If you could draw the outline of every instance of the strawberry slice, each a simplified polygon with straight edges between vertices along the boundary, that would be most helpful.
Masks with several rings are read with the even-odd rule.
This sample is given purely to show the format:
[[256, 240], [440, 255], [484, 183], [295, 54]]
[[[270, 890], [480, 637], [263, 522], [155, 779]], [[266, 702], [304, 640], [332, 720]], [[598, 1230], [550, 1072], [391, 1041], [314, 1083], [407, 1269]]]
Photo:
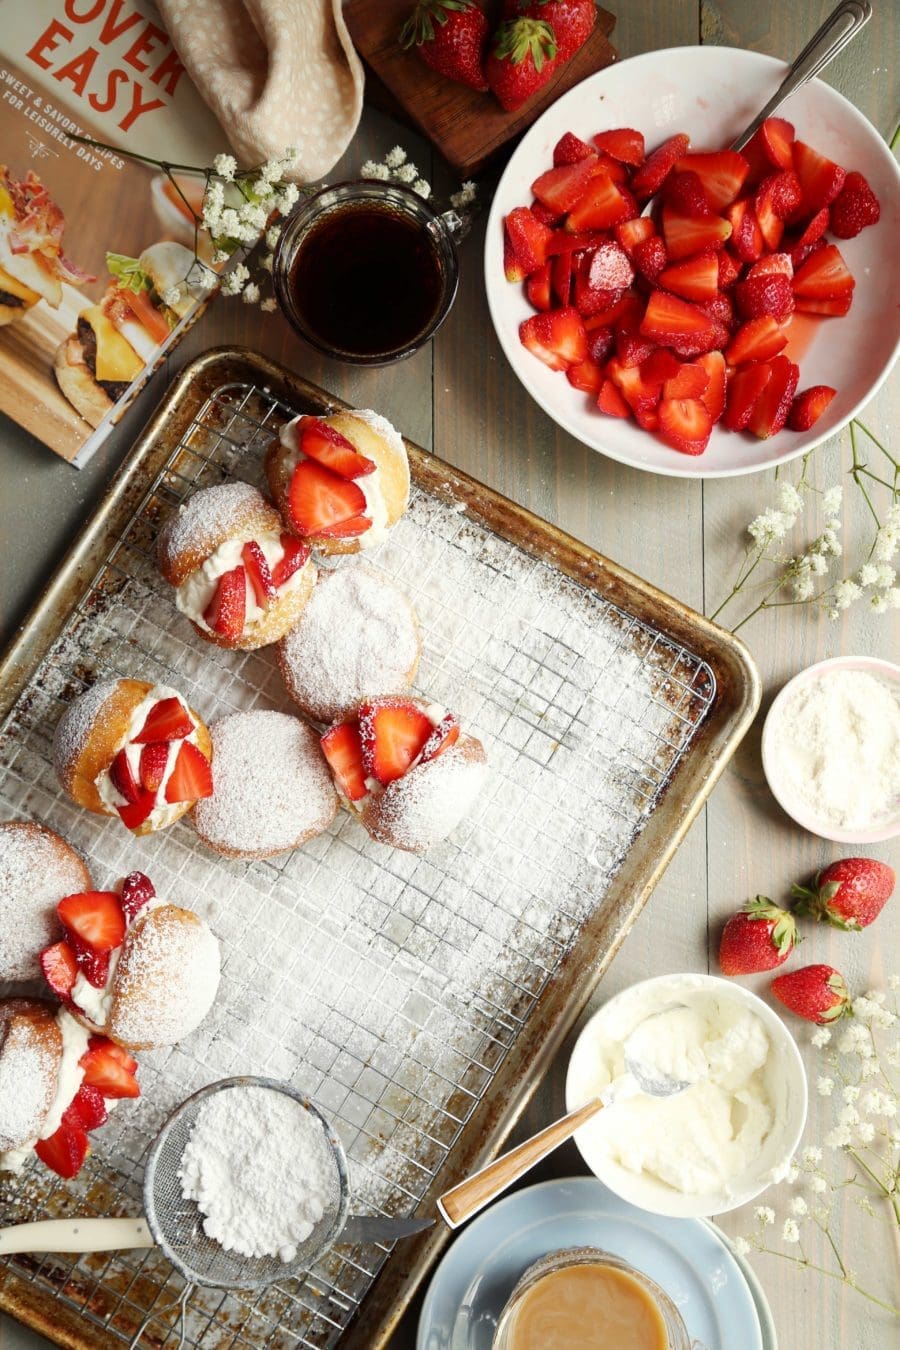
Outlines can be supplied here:
[[737, 258], [742, 262], [753, 262], [761, 256], [764, 248], [764, 241], [753, 203], [750, 199], [742, 199], [727, 208], [725, 214], [732, 228], [730, 243]]
[[289, 512], [291, 525], [300, 536], [317, 536], [352, 518], [361, 516], [367, 507], [363, 490], [356, 483], [341, 478], [313, 460], [308, 459], [299, 462], [294, 472], [289, 489]]
[[[554, 226], [561, 220], [563, 214], [554, 211], [539, 201], [533, 201], [529, 208], [534, 216], [543, 224]], [[506, 258], [506, 251], [509, 246], [509, 242], [505, 235], [504, 256], [504, 261]]]
[[780, 273], [789, 278], [793, 277], [794, 269], [790, 254], [786, 252], [776, 252], [762, 258], [751, 266], [747, 272], [746, 279], [750, 280], [755, 277]]
[[678, 173], [690, 171], [698, 175], [710, 206], [714, 211], [718, 211], [734, 202], [738, 196], [750, 169], [749, 163], [743, 155], [730, 149], [708, 153], [692, 153], [684, 155], [677, 160], [675, 168]]
[[646, 280], [655, 285], [662, 272], [666, 267], [668, 260], [665, 244], [661, 238], [656, 235], [652, 235], [645, 240], [636, 245], [633, 251], [633, 259], [635, 267]]
[[110, 955], [108, 951], [94, 951], [79, 939], [70, 934], [70, 940], [79, 970], [94, 988], [102, 989], [106, 984], [109, 975]]
[[770, 250], [777, 249], [784, 231], [784, 221], [791, 217], [801, 204], [802, 192], [797, 176], [791, 171], [782, 171], [763, 178], [754, 198], [754, 208], [763, 237]]
[[828, 386], [818, 385], [806, 389], [795, 397], [788, 416], [787, 425], [792, 431], [801, 432], [809, 430], [818, 420], [836, 394], [836, 390]]
[[136, 1073], [138, 1066], [138, 1061], [123, 1047], [103, 1036], [93, 1036], [89, 1038], [88, 1049], [102, 1048], [106, 1054], [118, 1062], [132, 1075]]
[[591, 180], [573, 208], [569, 212], [564, 227], [567, 232], [578, 232], [584, 230], [609, 230], [621, 221], [639, 215], [629, 193], [614, 182], [607, 172], [601, 171]]
[[787, 333], [771, 315], [764, 315], [745, 322], [737, 331], [725, 351], [725, 358], [729, 365], [738, 366], [753, 361], [766, 361], [780, 352], [787, 344]]
[[322, 750], [334, 776], [338, 788], [349, 801], [358, 801], [367, 795], [361, 740], [358, 726], [351, 721], [334, 725], [322, 737], [320, 742]]
[[802, 189], [802, 216], [811, 215], [830, 203], [838, 196], [844, 184], [846, 176], [844, 169], [803, 142], [796, 140], [793, 146], [793, 168]]
[[669, 445], [680, 452], [691, 455], [703, 454], [712, 431], [712, 419], [704, 403], [697, 399], [672, 399], [662, 398], [658, 411], [660, 436]]
[[603, 151], [598, 151], [597, 156], [597, 171], [603, 170], [615, 183], [627, 185], [629, 176], [627, 168], [621, 163]]
[[194, 724], [184, 704], [175, 696], [158, 701], [150, 711], [139, 734], [132, 739], [134, 743], [145, 743], [181, 739], [190, 734]]
[[68, 1001], [78, 974], [78, 966], [74, 950], [66, 941], [60, 941], [46, 948], [40, 953], [39, 961], [43, 975], [50, 989], [64, 1002]]
[[623, 249], [631, 257], [636, 245], [655, 235], [655, 227], [653, 221], [648, 217], [637, 217], [630, 220], [621, 222], [614, 227], [615, 237]]
[[607, 373], [642, 426], [651, 423], [649, 429], [653, 429], [652, 422], [661, 393], [661, 384], [645, 382], [641, 372], [641, 367], [627, 367], [615, 358], [607, 364]]
[[736, 284], [735, 291], [738, 307], [744, 319], [752, 319], [769, 315], [779, 323], [785, 322], [794, 310], [794, 294], [790, 279], [780, 271], [756, 276]]
[[75, 1122], [85, 1131], [89, 1131], [104, 1124], [109, 1117], [103, 1095], [98, 1088], [82, 1082], [78, 1091], [61, 1118], [64, 1123]]
[[603, 379], [603, 373], [599, 365], [589, 357], [584, 360], [567, 368], [566, 376], [570, 384], [580, 391], [592, 394], [596, 396], [599, 392]]
[[165, 798], [168, 803], [178, 803], [197, 800], [211, 796], [213, 791], [213, 782], [210, 762], [193, 742], [185, 741], [181, 747], [172, 773], [166, 785]]
[[829, 226], [830, 220], [830, 212], [828, 207], [823, 207], [810, 218], [802, 232], [790, 248], [790, 256], [792, 265], [795, 270], [801, 265]]
[[125, 798], [128, 803], [135, 804], [141, 799], [141, 786], [132, 773], [125, 747], [117, 753], [110, 766], [110, 777], [115, 788]]
[[78, 1064], [84, 1071], [83, 1082], [89, 1086], [97, 1088], [106, 1098], [135, 1098], [140, 1096], [140, 1090], [133, 1074], [113, 1051], [112, 1043], [104, 1037], [90, 1037], [88, 1049], [82, 1056]]
[[563, 307], [569, 307], [572, 293], [573, 259], [570, 251], [554, 257], [551, 264], [551, 290]]
[[694, 305], [658, 289], [651, 294], [640, 328], [641, 334], [663, 345], [671, 345], [672, 339], [712, 334], [712, 319]]
[[794, 125], [784, 119], [775, 117], [765, 119], [757, 134], [763, 151], [771, 164], [778, 168], [785, 170], [793, 169], [793, 152], [795, 137]]
[[575, 308], [567, 307], [531, 317], [520, 324], [519, 337], [525, 347], [553, 370], [564, 370], [569, 365], [584, 360], [588, 354], [587, 337], [581, 317]]
[[108, 952], [121, 945], [125, 932], [125, 920], [119, 896], [115, 891], [90, 891], [65, 896], [57, 906], [57, 914], [68, 934], [75, 937], [96, 952]]
[[719, 422], [725, 406], [726, 386], [726, 370], [725, 359], [720, 351], [711, 351], [699, 356], [695, 364], [701, 368], [708, 377], [708, 383], [700, 398], [707, 410], [713, 423]]
[[747, 428], [761, 439], [766, 439], [782, 430], [790, 412], [799, 377], [799, 368], [784, 355], [778, 355], [769, 362], [771, 375], [749, 417]]
[[566, 132], [557, 143], [553, 151], [553, 163], [554, 167], [566, 166], [576, 164], [589, 157], [595, 157], [595, 152], [592, 147], [571, 132]]
[[621, 163], [636, 166], [641, 164], [645, 156], [645, 145], [643, 133], [630, 128], [618, 128], [596, 134], [593, 138], [594, 145], [599, 149]]
[[795, 297], [795, 311], [826, 316], [842, 316], [847, 314], [851, 308], [852, 292], [839, 297], [819, 299], [813, 299], [805, 297]]
[[155, 793], [141, 790], [137, 802], [115, 807], [122, 821], [129, 829], [136, 830], [148, 819], [155, 805]]
[[447, 713], [432, 731], [421, 750], [421, 762], [427, 762], [436, 758], [458, 741], [460, 733], [459, 721], [455, 714]]
[[168, 759], [169, 743], [165, 742], [155, 742], [142, 745], [139, 763], [139, 771], [141, 784], [144, 790], [155, 794], [161, 785]]
[[230, 641], [238, 641], [243, 633], [246, 614], [246, 572], [241, 564], [221, 575], [212, 599], [203, 615], [204, 621], [210, 629]]
[[616, 354], [622, 365], [626, 367], [640, 366], [650, 356], [657, 346], [656, 342], [630, 330], [624, 327], [619, 329], [615, 339]]
[[827, 300], [852, 297], [855, 281], [836, 245], [826, 245], [811, 255], [796, 272], [793, 279], [793, 292], [796, 299]]
[[35, 1153], [48, 1168], [62, 1178], [71, 1179], [77, 1176], [90, 1150], [87, 1133], [77, 1120], [73, 1119], [62, 1123], [52, 1135], [45, 1139], [39, 1139], [34, 1146]]
[[718, 285], [720, 290], [724, 290], [731, 286], [738, 278], [743, 265], [735, 259], [726, 247], [715, 253], [718, 269]]
[[663, 191], [664, 200], [681, 214], [701, 218], [714, 214], [700, 178], [695, 172], [690, 170], [682, 172], [672, 172], [666, 180]]
[[640, 364], [640, 378], [647, 387], [657, 390], [661, 390], [662, 386], [677, 376], [681, 368], [679, 361], [672, 352], [664, 348], [657, 348]]
[[639, 198], [646, 198], [657, 192], [676, 162], [688, 149], [689, 137], [680, 133], [669, 138], [648, 156], [636, 171], [631, 182], [631, 190]]
[[280, 537], [281, 546], [284, 551], [283, 556], [275, 565], [272, 571], [272, 581], [276, 590], [286, 583], [294, 573], [304, 566], [310, 557], [311, 550], [308, 544], [289, 533], [283, 532]]
[[258, 606], [265, 610], [270, 600], [276, 596], [276, 588], [266, 558], [259, 544], [251, 540], [244, 544], [241, 555], [247, 578], [250, 582]]
[[853, 238], [868, 226], [876, 224], [880, 218], [881, 208], [877, 197], [862, 174], [855, 171], [847, 174], [843, 187], [831, 206], [830, 213], [831, 230], [836, 237], [844, 239]]
[[[333, 427], [317, 418], [309, 416], [303, 418], [299, 424], [299, 447], [302, 453], [343, 478], [354, 479], [374, 472], [377, 467], [375, 462], [358, 452], [351, 442]], [[549, 238], [552, 232], [538, 221], [527, 208], [518, 208], [530, 222], [533, 229], [541, 232], [541, 238]], [[526, 262], [516, 245], [517, 255]]]
[[[516, 257], [521, 263], [527, 276], [546, 263], [548, 242], [553, 238], [553, 231], [546, 225], [540, 222], [528, 207], [517, 207], [504, 219], [506, 233]], [[358, 455], [353, 446], [344, 437], [340, 437], [354, 459], [372, 467], [346, 473], [340, 454], [314, 454], [310, 456], [346, 478], [355, 478], [376, 468], [375, 463]], [[301, 436], [301, 448], [306, 453], [304, 440]]]
[[592, 155], [570, 165], [556, 167], [547, 171], [536, 179], [532, 185], [533, 195], [542, 203], [560, 216], [571, 210], [579, 199], [596, 170], [596, 157]]
[[516, 255], [507, 233], [504, 230], [503, 259], [504, 274], [509, 283], [521, 283], [526, 277], [526, 270]]
[[685, 215], [666, 204], [662, 211], [662, 229], [669, 261], [675, 261], [709, 249], [720, 249], [732, 233], [732, 224], [720, 216], [697, 217]]
[[551, 263], [547, 262], [533, 273], [526, 281], [526, 296], [534, 308], [544, 312], [551, 308]]
[[358, 515], [319, 530], [320, 537], [336, 538], [358, 537], [371, 528], [372, 522], [369, 516], [363, 515]]
[[691, 257], [685, 261], [666, 268], [658, 276], [658, 285], [687, 300], [700, 301], [711, 299], [717, 295], [719, 287], [719, 269], [715, 252]]
[[698, 363], [686, 363], [679, 366], [678, 372], [664, 383], [663, 397], [667, 399], [694, 399], [702, 397], [709, 383], [710, 376]]
[[753, 363], [742, 368], [731, 375], [727, 383], [726, 408], [723, 418], [723, 425], [730, 430], [737, 431], [746, 428], [755, 407], [770, 379], [772, 372], [770, 363]]
[[155, 889], [149, 878], [140, 871], [134, 871], [126, 876], [122, 881], [121, 904], [127, 922], [132, 922], [142, 908], [150, 902], [156, 895]]
[[384, 786], [403, 776], [420, 753], [434, 730], [431, 720], [414, 704], [400, 699], [381, 699], [360, 705], [358, 718], [364, 768], [368, 776], [373, 776]]
[[592, 248], [603, 242], [606, 236], [602, 232], [594, 231], [588, 231], [580, 233], [568, 233], [563, 229], [558, 229], [553, 231], [551, 239], [547, 247], [547, 256], [549, 260], [560, 254], [569, 253]]
[[602, 383], [597, 400], [598, 409], [605, 414], [619, 418], [628, 418], [631, 414], [631, 410], [620, 391], [610, 378], [605, 378]]

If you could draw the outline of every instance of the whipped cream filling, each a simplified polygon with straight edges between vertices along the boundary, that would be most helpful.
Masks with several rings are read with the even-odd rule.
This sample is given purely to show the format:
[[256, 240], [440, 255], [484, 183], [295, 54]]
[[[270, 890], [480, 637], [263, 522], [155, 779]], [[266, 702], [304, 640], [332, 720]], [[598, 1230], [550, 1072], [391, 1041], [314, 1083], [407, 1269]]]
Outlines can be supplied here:
[[[193, 725], [191, 733], [184, 739], [197, 744], [197, 723], [183, 698], [176, 690], [162, 684], [154, 687], [134, 710], [126, 735], [116, 749], [116, 754], [124, 747], [129, 767], [134, 778], [139, 781], [139, 767], [142, 745], [132, 743], [134, 737], [139, 734], [150, 712], [158, 702], [175, 697], [191, 718]], [[167, 803], [165, 795], [167, 784], [173, 772], [183, 739], [169, 741], [167, 760], [164, 771], [148, 821], [154, 829], [166, 826], [183, 813], [183, 803]], [[117, 814], [117, 808], [128, 804], [127, 799], [118, 790], [112, 780], [110, 766], [96, 777], [95, 786], [103, 804], [108, 808], [109, 814]]]
[[65, 1008], [61, 1008], [55, 1017], [62, 1036], [62, 1050], [54, 1096], [39, 1136], [16, 1149], [0, 1152], [0, 1171], [19, 1172], [22, 1168], [38, 1140], [47, 1139], [59, 1128], [64, 1113], [78, 1092], [85, 1074], [79, 1062], [88, 1048], [89, 1032], [78, 1023]]
[[126, 922], [126, 931], [120, 946], [111, 952], [106, 981], [102, 987], [94, 986], [80, 970], [70, 993], [71, 999], [78, 1009], [92, 1024], [98, 1033], [102, 1033], [109, 1020], [113, 1001], [113, 992], [116, 970], [129, 933], [137, 921], [152, 910], [163, 906], [166, 902], [158, 897], [154, 897]]
[[[386, 538], [388, 531], [388, 513], [380, 482], [381, 475], [377, 467], [374, 471], [352, 480], [362, 491], [365, 499], [364, 513], [371, 521], [370, 528], [358, 537], [360, 550], [372, 549]], [[292, 430], [301, 419], [297, 418], [284, 426], [280, 433], [280, 441], [288, 452], [284, 460], [288, 478], [292, 477], [298, 463], [307, 458], [299, 448]], [[353, 415], [366, 422], [383, 435], [381, 424], [388, 427], [399, 440], [399, 435], [386, 420], [367, 410], [354, 410]], [[375, 425], [373, 418], [377, 418], [379, 425]]]
[[[176, 607], [203, 630], [211, 631], [203, 616], [212, 601], [220, 576], [242, 564], [242, 551], [245, 544], [253, 539], [259, 545], [271, 573], [285, 555], [279, 533], [243, 533], [225, 540], [195, 572], [191, 573], [176, 590]], [[262, 617], [266, 611], [258, 602], [248, 575], [245, 580], [246, 595], [245, 630]], [[300, 583], [304, 570], [301, 566], [276, 590], [279, 597], [290, 592]]]

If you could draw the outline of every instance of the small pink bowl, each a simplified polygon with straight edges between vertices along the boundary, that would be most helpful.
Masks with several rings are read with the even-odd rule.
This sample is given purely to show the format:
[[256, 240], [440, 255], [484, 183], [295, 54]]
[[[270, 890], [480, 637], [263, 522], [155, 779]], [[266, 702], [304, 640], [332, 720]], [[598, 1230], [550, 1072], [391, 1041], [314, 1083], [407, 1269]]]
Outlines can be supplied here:
[[900, 666], [887, 661], [863, 656], [842, 656], [815, 663], [799, 673], [784, 686], [773, 702], [764, 722], [761, 747], [763, 768], [770, 790], [783, 810], [800, 826], [815, 835], [838, 843], [853, 844], [869, 844], [887, 841], [900, 835], [900, 807], [890, 823], [883, 823], [866, 830], [843, 830], [817, 820], [805, 806], [791, 799], [779, 781], [774, 756], [774, 747], [785, 705], [798, 688], [833, 670], [858, 670], [878, 677], [900, 694]]

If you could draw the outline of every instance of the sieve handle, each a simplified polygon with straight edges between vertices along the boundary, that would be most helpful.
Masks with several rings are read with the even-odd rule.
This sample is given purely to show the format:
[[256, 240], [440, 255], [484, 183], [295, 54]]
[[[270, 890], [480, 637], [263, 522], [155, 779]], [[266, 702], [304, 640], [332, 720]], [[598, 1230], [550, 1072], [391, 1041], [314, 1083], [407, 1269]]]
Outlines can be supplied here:
[[0, 1256], [18, 1253], [50, 1252], [83, 1253], [153, 1247], [155, 1243], [144, 1218], [80, 1218], [36, 1221], [0, 1230]]

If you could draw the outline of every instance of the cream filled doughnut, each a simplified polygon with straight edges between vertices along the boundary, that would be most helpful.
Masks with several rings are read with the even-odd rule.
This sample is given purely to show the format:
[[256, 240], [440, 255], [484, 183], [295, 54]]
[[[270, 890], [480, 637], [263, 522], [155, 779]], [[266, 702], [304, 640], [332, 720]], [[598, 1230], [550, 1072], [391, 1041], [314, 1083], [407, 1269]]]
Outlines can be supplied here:
[[195, 493], [164, 526], [157, 543], [157, 559], [162, 576], [175, 588], [176, 607], [189, 618], [200, 637], [222, 647], [253, 650], [277, 641], [298, 620], [315, 586], [316, 570], [308, 545], [286, 530], [277, 511], [256, 489], [246, 483], [236, 482], [205, 488]]
[[190, 911], [158, 899], [149, 877], [136, 871], [123, 879], [119, 890], [78, 893], [63, 898], [56, 909], [66, 937], [41, 951], [40, 964], [48, 984], [80, 1023], [91, 1032], [102, 1034], [129, 1050], [172, 1045], [194, 1031], [212, 1007], [220, 978], [219, 943], [204, 921]]
[[207, 727], [174, 688], [128, 679], [96, 683], [69, 706], [57, 726], [53, 750], [56, 773], [65, 791], [79, 805], [96, 814], [119, 816], [127, 827], [140, 836], [167, 827], [189, 810], [197, 799], [212, 792], [211, 747]]
[[410, 483], [408, 460], [403, 439], [389, 421], [371, 410], [357, 410], [324, 417], [299, 416], [284, 426], [266, 453], [265, 468], [272, 495], [289, 529], [325, 554], [354, 553], [377, 546], [408, 506]]
[[341, 796], [375, 840], [410, 852], [422, 852], [446, 838], [472, 808], [486, 776], [486, 757], [480, 740], [461, 732], [457, 716], [421, 699], [397, 696], [369, 699], [324, 734], [321, 743]]
[[232, 714], [213, 724], [211, 730], [216, 766], [215, 789], [212, 796], [197, 803], [193, 818], [199, 837], [213, 850], [228, 857], [265, 858], [292, 849], [327, 828], [338, 810], [338, 800], [316, 733], [299, 718], [273, 711], [258, 710]]
[[398, 692], [410, 687], [421, 655], [417, 619], [407, 596], [389, 580], [366, 566], [349, 564], [319, 574], [318, 584], [297, 623], [276, 646], [276, 659], [289, 695], [307, 716], [319, 722], [332, 722], [356, 706], [367, 694]]
[[0, 826], [0, 982], [28, 981], [39, 978], [38, 952], [52, 940], [56, 930], [55, 906], [64, 894], [89, 889], [92, 883], [88, 869], [78, 854], [55, 831], [33, 822], [2, 822]]

